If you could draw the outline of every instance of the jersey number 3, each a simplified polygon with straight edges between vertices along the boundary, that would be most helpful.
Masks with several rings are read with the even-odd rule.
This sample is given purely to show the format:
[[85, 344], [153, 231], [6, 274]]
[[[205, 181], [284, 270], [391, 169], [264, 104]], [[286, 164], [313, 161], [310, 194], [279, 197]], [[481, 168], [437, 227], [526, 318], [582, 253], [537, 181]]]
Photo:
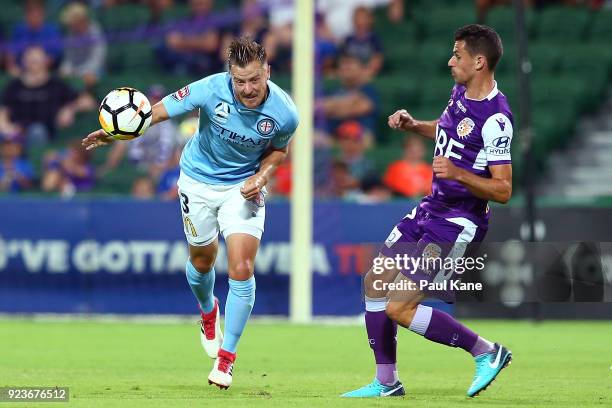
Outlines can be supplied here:
[[182, 206], [182, 211], [186, 214], [190, 213], [189, 212], [189, 210], [188, 203], [189, 205], [189, 200], [187, 195], [183, 193], [180, 193], [181, 198], [182, 198], [181, 202]]

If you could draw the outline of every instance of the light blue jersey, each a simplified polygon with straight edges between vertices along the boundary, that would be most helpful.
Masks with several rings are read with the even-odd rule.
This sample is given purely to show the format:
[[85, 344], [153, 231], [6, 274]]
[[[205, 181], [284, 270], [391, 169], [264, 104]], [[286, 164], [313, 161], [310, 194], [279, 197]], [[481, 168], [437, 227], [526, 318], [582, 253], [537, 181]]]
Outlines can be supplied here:
[[283, 148], [288, 144], [298, 124], [297, 110], [292, 100], [282, 89], [272, 82], [268, 80], [268, 95], [264, 103], [253, 109], [247, 108], [235, 98], [229, 73], [220, 73], [203, 78], [162, 99], [170, 118], [199, 108], [199, 123], [198, 130], [185, 146], [180, 162], [181, 170], [189, 177], [208, 184], [235, 184], [251, 176], [258, 170], [263, 154], [270, 145], [276, 148]]

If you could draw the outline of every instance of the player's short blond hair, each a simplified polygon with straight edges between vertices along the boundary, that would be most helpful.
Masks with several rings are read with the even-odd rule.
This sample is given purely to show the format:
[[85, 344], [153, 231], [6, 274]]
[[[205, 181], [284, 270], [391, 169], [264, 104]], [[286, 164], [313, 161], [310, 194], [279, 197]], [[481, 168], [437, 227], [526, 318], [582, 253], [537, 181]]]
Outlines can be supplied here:
[[228, 51], [228, 66], [230, 69], [233, 65], [237, 65], [243, 67], [254, 61], [258, 61], [262, 64], [266, 63], [267, 57], [264, 47], [255, 41], [248, 37], [240, 37], [233, 40], [229, 46]]

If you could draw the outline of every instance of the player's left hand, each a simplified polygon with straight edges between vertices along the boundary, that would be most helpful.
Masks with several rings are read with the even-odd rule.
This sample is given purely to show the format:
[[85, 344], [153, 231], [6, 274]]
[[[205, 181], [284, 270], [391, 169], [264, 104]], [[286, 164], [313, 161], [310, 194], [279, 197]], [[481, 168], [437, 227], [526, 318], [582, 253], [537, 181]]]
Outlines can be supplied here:
[[456, 179], [460, 169], [454, 165], [450, 159], [446, 157], [442, 156], [436, 156], [433, 160], [432, 166], [434, 174], [439, 178], [452, 180]]
[[247, 179], [240, 191], [245, 200], [251, 200], [257, 198], [262, 190], [268, 182], [267, 177], [261, 174], [257, 173]]
[[113, 143], [114, 139], [110, 136], [103, 130], [99, 129], [91, 133], [86, 137], [82, 141], [82, 146], [87, 150], [91, 150], [95, 148]]

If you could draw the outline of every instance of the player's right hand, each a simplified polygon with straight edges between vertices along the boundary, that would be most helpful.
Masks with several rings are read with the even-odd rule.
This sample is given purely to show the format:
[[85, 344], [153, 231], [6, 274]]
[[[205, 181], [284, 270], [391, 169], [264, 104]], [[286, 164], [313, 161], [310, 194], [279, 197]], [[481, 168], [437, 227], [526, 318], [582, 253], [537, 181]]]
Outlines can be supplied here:
[[388, 117], [388, 124], [391, 129], [397, 129], [406, 131], [410, 131], [416, 126], [417, 122], [405, 109], [398, 110]]
[[115, 139], [108, 135], [102, 128], [91, 133], [86, 137], [82, 141], [82, 146], [84, 146], [86, 150], [91, 150], [95, 148], [113, 143]]
[[258, 198], [260, 193], [264, 188], [268, 182], [267, 177], [260, 173], [257, 173], [247, 179], [242, 187], [241, 187], [240, 191], [242, 195], [245, 200], [254, 200]]

